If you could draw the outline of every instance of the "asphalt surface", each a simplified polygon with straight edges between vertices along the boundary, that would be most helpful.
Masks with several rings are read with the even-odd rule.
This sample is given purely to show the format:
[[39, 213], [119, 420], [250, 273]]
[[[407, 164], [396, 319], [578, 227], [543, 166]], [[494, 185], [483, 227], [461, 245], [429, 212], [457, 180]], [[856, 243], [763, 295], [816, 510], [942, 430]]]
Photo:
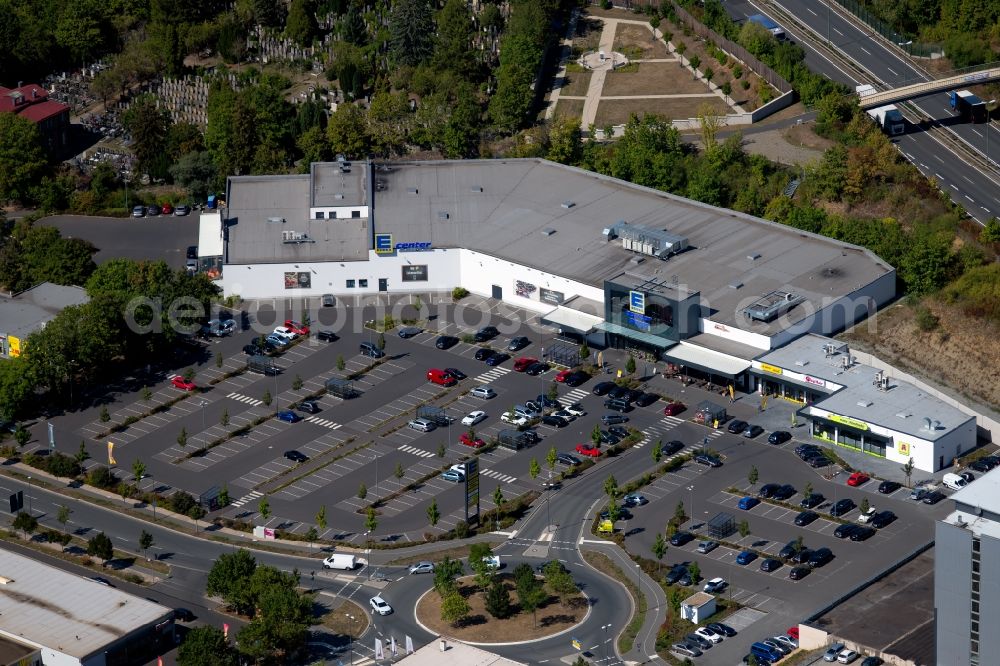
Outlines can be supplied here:
[[[872, 74], [871, 80], [859, 80], [855, 74], [841, 69], [827, 59], [805, 39], [779, 17], [749, 0], [725, 0], [724, 4], [733, 17], [739, 19], [758, 13], [772, 16], [806, 52], [805, 62], [812, 70], [851, 87], [866, 83], [882, 83], [889, 88], [932, 79], [858, 24], [845, 18], [836, 10], [828, 12], [831, 3], [815, 3], [808, 0], [783, 0], [775, 4], [807, 26], [816, 34], [827, 37], [834, 48]], [[906, 134], [891, 139], [907, 158], [929, 178], [934, 178], [945, 191], [974, 218], [983, 223], [991, 217], [1000, 214], [1000, 185], [987, 174], [970, 168], [961, 157], [953, 153], [934, 137], [914, 124], [908, 122]], [[962, 122], [950, 108], [947, 93], [939, 93], [911, 100], [922, 115], [935, 121], [984, 156], [995, 161], [1000, 153], [1000, 131], [991, 125], [975, 125]]]
[[99, 264], [111, 258], [127, 258], [137, 260], [164, 260], [170, 267], [179, 269], [185, 267], [187, 246], [198, 244], [198, 227], [199, 215], [191, 214], [186, 216], [162, 216], [138, 219], [71, 215], [58, 215], [42, 218], [37, 224], [57, 227], [64, 237], [82, 238], [94, 244], [99, 250], [93, 259]]

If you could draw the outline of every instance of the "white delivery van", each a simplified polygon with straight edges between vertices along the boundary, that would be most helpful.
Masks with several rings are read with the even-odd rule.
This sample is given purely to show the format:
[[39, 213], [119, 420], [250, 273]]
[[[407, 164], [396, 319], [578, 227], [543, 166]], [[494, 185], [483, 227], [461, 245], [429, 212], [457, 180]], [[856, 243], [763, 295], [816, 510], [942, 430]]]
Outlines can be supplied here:
[[968, 481], [958, 474], [948, 473], [943, 476], [942, 483], [949, 488], [955, 490], [959, 490], [968, 485]]
[[357, 566], [356, 556], [349, 554], [338, 554], [336, 553], [323, 560], [323, 567], [329, 569], [352, 570]]

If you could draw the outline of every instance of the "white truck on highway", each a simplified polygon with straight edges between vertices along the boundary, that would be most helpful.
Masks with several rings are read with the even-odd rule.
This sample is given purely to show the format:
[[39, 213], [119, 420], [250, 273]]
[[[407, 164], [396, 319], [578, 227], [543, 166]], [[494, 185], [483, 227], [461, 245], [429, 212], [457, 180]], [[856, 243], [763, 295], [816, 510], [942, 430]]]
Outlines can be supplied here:
[[[905, 133], [906, 121], [896, 106], [890, 104], [867, 110], [866, 113], [884, 132], [890, 136], [896, 136]], [[861, 100], [868, 95], [873, 94], [877, 92], [875, 88], [869, 84], [864, 84], [856, 87], [856, 92]]]

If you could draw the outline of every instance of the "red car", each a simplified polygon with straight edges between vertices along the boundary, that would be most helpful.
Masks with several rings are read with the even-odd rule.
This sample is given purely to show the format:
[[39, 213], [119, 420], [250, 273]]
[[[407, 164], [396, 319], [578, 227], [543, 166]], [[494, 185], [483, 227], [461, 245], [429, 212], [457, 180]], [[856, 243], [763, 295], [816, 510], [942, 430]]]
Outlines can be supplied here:
[[473, 439], [467, 432], [461, 434], [459, 439], [460, 443], [473, 448], [480, 448], [486, 445], [485, 441], [479, 438]]
[[522, 372], [526, 370], [531, 365], [538, 362], [538, 359], [530, 357], [521, 357], [516, 360], [513, 366], [513, 369], [518, 372]]
[[595, 458], [600, 456], [600, 450], [591, 444], [580, 444], [576, 446], [576, 452], [581, 455]]
[[860, 472], [853, 472], [847, 480], [847, 485], [854, 487], [860, 486], [869, 481], [870, 477]]
[[674, 402], [669, 404], [665, 407], [663, 411], [664, 415], [669, 416], [675, 416], [686, 410], [686, 406], [682, 403], [678, 402]]
[[161, 205], [161, 213], [164, 215], [171, 215], [174, 209], [171, 203], [167, 202]]
[[787, 635], [799, 641], [799, 628], [796, 624], [796, 626], [789, 627], [786, 631], [786, 635]]
[[310, 331], [309, 327], [291, 319], [284, 321], [284, 326], [296, 334], [302, 336], [307, 336]]
[[186, 380], [181, 376], [174, 376], [171, 380], [172, 385], [176, 388], [187, 391], [192, 391], [196, 389], [196, 385], [192, 382]]
[[574, 372], [570, 369], [566, 369], [557, 373], [554, 378], [555, 382], [564, 383], [568, 376]]

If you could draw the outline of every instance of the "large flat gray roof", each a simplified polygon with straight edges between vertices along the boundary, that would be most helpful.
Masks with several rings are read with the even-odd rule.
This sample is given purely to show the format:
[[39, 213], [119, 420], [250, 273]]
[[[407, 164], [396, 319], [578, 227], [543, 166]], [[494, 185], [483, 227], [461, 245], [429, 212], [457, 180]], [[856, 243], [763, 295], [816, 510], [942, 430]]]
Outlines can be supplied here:
[[58, 651], [81, 659], [128, 634], [149, 624], [167, 619], [172, 612], [169, 608], [6, 550], [0, 550], [0, 576], [6, 582], [0, 583], [0, 634]]
[[311, 205], [315, 207], [335, 207], [351, 205], [367, 205], [367, 165], [363, 163], [334, 163], [311, 163]]
[[65, 308], [72, 305], [80, 305], [88, 302], [89, 298], [83, 288], [74, 286], [63, 286], [45, 282], [12, 297], [0, 296], [0, 334], [11, 335], [23, 339], [52, 319]]
[[[226, 264], [285, 263], [300, 261], [366, 261], [371, 243], [370, 231], [367, 218], [310, 220], [310, 199], [320, 191], [321, 206], [363, 205], [348, 199], [332, 199], [339, 174], [335, 176], [327, 169], [320, 168], [315, 171], [320, 184], [317, 191], [312, 186], [312, 175], [234, 177], [229, 179], [228, 238]], [[295, 231], [306, 235], [314, 242], [284, 243], [282, 237], [283, 231]], [[364, 167], [352, 166], [351, 179], [360, 179]], [[272, 218], [283, 218], [285, 223], [268, 222]]]
[[[537, 159], [392, 163], [388, 172], [375, 172], [379, 183], [374, 213], [375, 232], [393, 233], [397, 242], [431, 241], [436, 247], [463, 247], [545, 270], [564, 277], [595, 285], [626, 272], [669, 280], [676, 275], [677, 282], [701, 293], [702, 304], [716, 311], [711, 318], [764, 334], [773, 333], [806, 316], [811, 310], [803, 304], [792, 310], [784, 322], [750, 322], [739, 313], [750, 301], [780, 288], [800, 294], [817, 310], [824, 299], [844, 297], [893, 269], [867, 250], [738, 213], [695, 202], [598, 174]], [[649, 257], [637, 265], [631, 263], [634, 254], [604, 240], [601, 231], [620, 220], [665, 230], [688, 238], [693, 249], [663, 261]]]
[[[982, 475], [973, 482], [951, 495], [949, 499], [953, 500], [957, 503], [980, 508], [995, 514], [1000, 514], [1000, 468], [989, 471]], [[993, 536], [1000, 538], [1000, 524], [992, 520], [988, 521], [992, 524]], [[967, 523], [970, 518], [966, 518]], [[985, 523], [987, 519], [983, 519]]]

